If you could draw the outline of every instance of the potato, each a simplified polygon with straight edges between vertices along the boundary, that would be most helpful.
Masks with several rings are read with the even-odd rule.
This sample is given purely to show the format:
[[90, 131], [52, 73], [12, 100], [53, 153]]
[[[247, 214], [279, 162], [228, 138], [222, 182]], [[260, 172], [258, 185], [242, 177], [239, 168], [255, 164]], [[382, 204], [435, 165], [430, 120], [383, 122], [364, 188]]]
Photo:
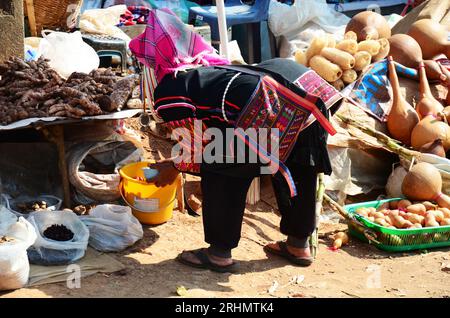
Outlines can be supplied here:
[[309, 64], [312, 69], [320, 76], [324, 79], [329, 82], [334, 82], [339, 79], [342, 75], [342, 69], [337, 65], [329, 61], [322, 56], [316, 55], [309, 60]]
[[372, 214], [373, 218], [374, 216], [376, 220], [378, 218], [383, 218], [384, 220], [385, 216], [382, 212], [376, 212]]
[[447, 219], [443, 219], [440, 223], [441, 227], [442, 226], [450, 225], [450, 218], [445, 218]]
[[440, 226], [440, 225], [436, 220], [433, 213], [428, 213], [425, 217], [425, 226], [428, 227], [433, 227]]
[[389, 211], [389, 215], [395, 216], [393, 215], [399, 215], [399, 213], [400, 211], [396, 209], [395, 210], [391, 210]]
[[426, 213], [426, 207], [422, 204], [418, 203], [418, 204], [411, 205], [406, 208], [406, 210], [410, 213], [412, 213], [424, 216]]
[[375, 218], [375, 223], [379, 224], [379, 225], [387, 227], [391, 225], [383, 218]]
[[403, 223], [403, 228], [409, 228], [413, 227], [413, 223], [408, 220], [405, 220], [404, 225]]
[[440, 222], [445, 218], [443, 212], [438, 210], [431, 210], [427, 212], [430, 213], [434, 215], [436, 221], [439, 222]]
[[355, 63], [354, 70], [357, 71], [361, 71], [367, 67], [369, 64], [370, 66], [371, 58], [371, 54], [365, 51], [359, 51], [354, 55], [355, 59]]
[[372, 216], [370, 216], [366, 218], [368, 219], [368, 220], [372, 222], [376, 221], [374, 220], [376, 219]]
[[437, 209], [437, 205], [432, 203], [428, 201], [423, 201], [425, 202], [420, 203], [424, 205], [427, 211], [430, 210], [435, 210]]
[[381, 48], [381, 44], [376, 40], [365, 40], [358, 43], [358, 51], [363, 51], [368, 52], [371, 56], [375, 56], [379, 53]]
[[392, 201], [388, 203], [390, 204], [389, 205], [390, 209], [394, 210], [397, 209], [398, 209], [398, 205], [400, 201]]
[[349, 70], [353, 68], [355, 64], [355, 59], [352, 55], [347, 52], [335, 48], [331, 48], [327, 47], [322, 50], [320, 54], [328, 60], [334, 63], [339, 66], [342, 70]]
[[446, 208], [438, 208], [438, 210], [442, 211], [444, 215], [445, 218], [450, 218], [450, 209]]
[[344, 232], [339, 232], [335, 234], [334, 235], [334, 239], [340, 238], [347, 242], [348, 242], [349, 239], [347, 234]]
[[398, 215], [399, 216], [394, 216], [393, 218], [394, 226], [396, 226], [398, 228], [403, 228], [406, 221], [403, 217]]
[[372, 207], [368, 207], [370, 208], [366, 208], [368, 209], [368, 213], [371, 214], [377, 212], [376, 209], [377, 208]]
[[388, 224], [392, 226], [394, 225], [394, 215], [390, 215], [390, 214], [386, 216], [385, 215], [385, 219]]
[[423, 227], [422, 224], [419, 223], [415, 223], [414, 226], [414, 228], [422, 228]]
[[330, 84], [335, 87], [334, 88], [339, 91], [341, 91], [343, 88], [344, 90], [345, 84], [342, 80], [343, 79], [338, 79], [338, 80]]
[[424, 222], [425, 218], [425, 217], [422, 216], [417, 214], [411, 213], [407, 213], [405, 218], [413, 223], [418, 223], [422, 224]]
[[308, 62], [307, 60], [306, 53], [301, 50], [297, 50], [295, 53], [295, 61], [300, 64], [306, 66], [307, 66]]
[[400, 200], [398, 203], [398, 209], [405, 209], [409, 206], [412, 205], [411, 201], [407, 200]]
[[352, 83], [357, 80], [358, 76], [356, 72], [352, 69], [347, 69], [349, 70], [345, 70], [342, 75], [342, 79], [344, 83], [348, 84]]
[[368, 210], [365, 208], [360, 208], [356, 210], [356, 213], [362, 216], [363, 216], [367, 217], [368, 215]]
[[306, 52], [306, 58], [308, 62], [309, 63], [311, 62], [310, 61], [314, 56], [319, 55], [323, 48], [327, 47], [328, 40], [327, 36], [318, 36], [320, 37], [315, 37], [310, 44]]
[[336, 44], [336, 48], [340, 50], [344, 51], [352, 55], [356, 54], [358, 51], [358, 44], [356, 40], [350, 39], [346, 39]]
[[357, 41], [357, 34], [353, 31], [348, 31], [348, 32], [344, 34], [344, 39], [348, 39], [352, 40]]

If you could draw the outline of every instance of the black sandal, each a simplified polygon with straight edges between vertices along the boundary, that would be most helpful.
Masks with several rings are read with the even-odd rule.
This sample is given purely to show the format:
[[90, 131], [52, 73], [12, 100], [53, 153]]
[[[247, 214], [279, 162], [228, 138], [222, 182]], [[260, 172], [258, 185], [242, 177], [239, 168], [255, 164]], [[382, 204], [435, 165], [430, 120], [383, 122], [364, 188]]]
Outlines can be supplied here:
[[264, 246], [264, 250], [265, 252], [280, 256], [288, 260], [293, 264], [305, 267], [310, 266], [313, 262], [313, 257], [299, 257], [292, 254], [288, 251], [286, 242], [282, 241], [280, 241], [276, 243], [280, 249], [280, 250], [275, 249], [268, 246], [268, 245]]
[[[211, 262], [208, 256], [206, 247], [201, 249], [190, 251], [184, 251], [177, 256], [176, 260], [183, 264], [196, 268], [203, 269], [208, 269], [215, 272], [224, 273], [236, 273], [238, 270], [238, 264], [234, 262], [232, 264], [224, 266], [218, 265]], [[184, 258], [183, 255], [185, 253], [192, 253], [201, 262], [200, 264], [192, 262]]]

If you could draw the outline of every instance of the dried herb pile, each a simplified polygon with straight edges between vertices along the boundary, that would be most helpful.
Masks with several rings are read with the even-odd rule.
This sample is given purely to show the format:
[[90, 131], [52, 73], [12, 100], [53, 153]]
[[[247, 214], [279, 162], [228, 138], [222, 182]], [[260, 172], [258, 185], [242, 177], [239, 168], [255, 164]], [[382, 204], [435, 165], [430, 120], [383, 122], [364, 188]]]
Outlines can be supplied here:
[[[93, 71], [89, 74], [79, 73], [74, 73], [66, 80], [62, 78], [49, 65], [47, 60], [41, 58], [37, 61], [26, 62], [16, 57], [13, 57], [0, 66], [0, 125], [6, 125], [26, 118], [43, 117], [59, 117], [80, 118], [84, 116], [93, 116], [115, 111], [126, 103], [134, 86], [138, 84], [136, 78], [121, 78], [116, 76], [111, 69], [101, 69]], [[123, 83], [128, 81], [128, 85]]]

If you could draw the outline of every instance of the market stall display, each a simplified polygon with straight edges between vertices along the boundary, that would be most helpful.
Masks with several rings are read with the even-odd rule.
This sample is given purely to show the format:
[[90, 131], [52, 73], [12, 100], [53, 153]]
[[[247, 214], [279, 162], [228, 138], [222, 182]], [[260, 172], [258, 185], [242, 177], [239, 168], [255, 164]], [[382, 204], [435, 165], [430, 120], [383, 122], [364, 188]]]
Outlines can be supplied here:
[[412, 131], [419, 121], [419, 117], [414, 109], [404, 98], [400, 91], [400, 87], [394, 63], [392, 57], [389, 57], [389, 78], [393, 92], [392, 104], [390, 112], [387, 119], [387, 127], [390, 134], [395, 138], [407, 145], [411, 144], [411, 135]]
[[[137, 85], [136, 78], [120, 80], [111, 70], [107, 69], [93, 71], [89, 74], [79, 73], [74, 73], [66, 80], [62, 79], [48, 64], [46, 60], [41, 58], [37, 61], [25, 62], [18, 58], [12, 58], [0, 66], [0, 125], [7, 125], [20, 120], [36, 117], [59, 117], [80, 118], [87, 116], [99, 115], [116, 110], [124, 106], [126, 97], [131, 95], [132, 89]], [[136, 84], [131, 89], [130, 81]], [[128, 86], [128, 91], [124, 92]]]
[[84, 256], [88, 244], [89, 234], [89, 230], [81, 221], [76, 214], [70, 211], [44, 211], [40, 212], [33, 212], [28, 219], [36, 230], [37, 238], [34, 244], [28, 250], [29, 263], [43, 265], [60, 265], [69, 264], [75, 262]]
[[421, 19], [412, 24], [408, 32], [408, 34], [416, 40], [421, 47], [424, 59], [431, 59], [435, 57], [440, 54], [443, 54], [447, 56], [450, 54], [450, 43], [448, 40], [448, 35], [447, 28], [437, 22], [430, 19]]
[[375, 12], [371, 11], [364, 11], [355, 15], [346, 26], [345, 32], [354, 31], [357, 35], [357, 40], [360, 41], [371, 40], [375, 40], [383, 38], [389, 38], [391, 35], [391, 29], [388, 24], [385, 18], [379, 14]]
[[32, 212], [41, 211], [51, 211], [60, 210], [62, 204], [62, 200], [56, 196], [50, 195], [41, 195], [34, 197], [26, 196], [22, 195], [18, 197], [13, 199], [5, 199], [7, 208], [19, 217], [21, 216], [27, 218]]
[[353, 18], [348, 24], [342, 41], [336, 41], [334, 35], [330, 34], [313, 38], [307, 51], [299, 50], [295, 51], [295, 59], [298, 63], [309, 66], [323, 78], [332, 84], [337, 88], [342, 88], [342, 84], [347, 85], [356, 81], [358, 77], [372, 62], [376, 62], [385, 59], [390, 50], [390, 42], [387, 40], [391, 35], [389, 26], [384, 18], [378, 14], [373, 12], [363, 12]]

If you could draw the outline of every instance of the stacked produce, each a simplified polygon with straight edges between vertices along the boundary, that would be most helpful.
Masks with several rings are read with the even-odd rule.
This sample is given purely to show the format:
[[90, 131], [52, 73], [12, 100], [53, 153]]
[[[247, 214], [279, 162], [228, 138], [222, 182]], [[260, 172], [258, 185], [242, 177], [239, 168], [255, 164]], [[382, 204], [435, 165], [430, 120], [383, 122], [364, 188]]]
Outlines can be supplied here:
[[47, 60], [41, 58], [37, 61], [26, 62], [14, 57], [0, 65], [0, 125], [6, 125], [27, 118], [56, 116], [61, 117], [80, 118], [84, 116], [92, 116], [114, 111], [126, 104], [129, 95], [137, 83], [134, 78], [126, 78], [121, 80], [109, 69], [101, 69], [93, 71], [89, 74], [79, 73], [74, 73], [66, 80], [62, 79], [49, 65]]
[[440, 173], [433, 165], [424, 162], [414, 165], [406, 174], [402, 182], [401, 190], [407, 199], [388, 202], [378, 207], [378, 209], [372, 208], [360, 208], [355, 212], [369, 220], [387, 228], [407, 229], [416, 228], [446, 226], [450, 225], [450, 199], [447, 195], [442, 193], [442, 179]]
[[390, 48], [388, 39], [391, 35], [391, 31], [385, 19], [380, 15], [373, 12], [366, 11], [359, 14], [354, 17], [347, 26], [345, 35], [343, 40], [337, 43], [333, 35], [328, 35], [314, 38], [309, 47], [305, 52], [300, 50], [295, 53], [295, 58], [298, 63], [311, 67], [315, 71], [323, 78], [335, 87], [340, 90], [347, 84], [354, 82], [358, 77], [359, 73], [363, 71], [370, 63], [379, 61], [383, 59], [388, 55]]
[[381, 205], [378, 209], [372, 207], [366, 208], [359, 208], [356, 213], [366, 218], [370, 221], [378, 224], [384, 227], [399, 229], [407, 229], [428, 227], [445, 226], [450, 225], [450, 210], [439, 206], [428, 201], [418, 202], [413, 203], [408, 200], [400, 200]]

